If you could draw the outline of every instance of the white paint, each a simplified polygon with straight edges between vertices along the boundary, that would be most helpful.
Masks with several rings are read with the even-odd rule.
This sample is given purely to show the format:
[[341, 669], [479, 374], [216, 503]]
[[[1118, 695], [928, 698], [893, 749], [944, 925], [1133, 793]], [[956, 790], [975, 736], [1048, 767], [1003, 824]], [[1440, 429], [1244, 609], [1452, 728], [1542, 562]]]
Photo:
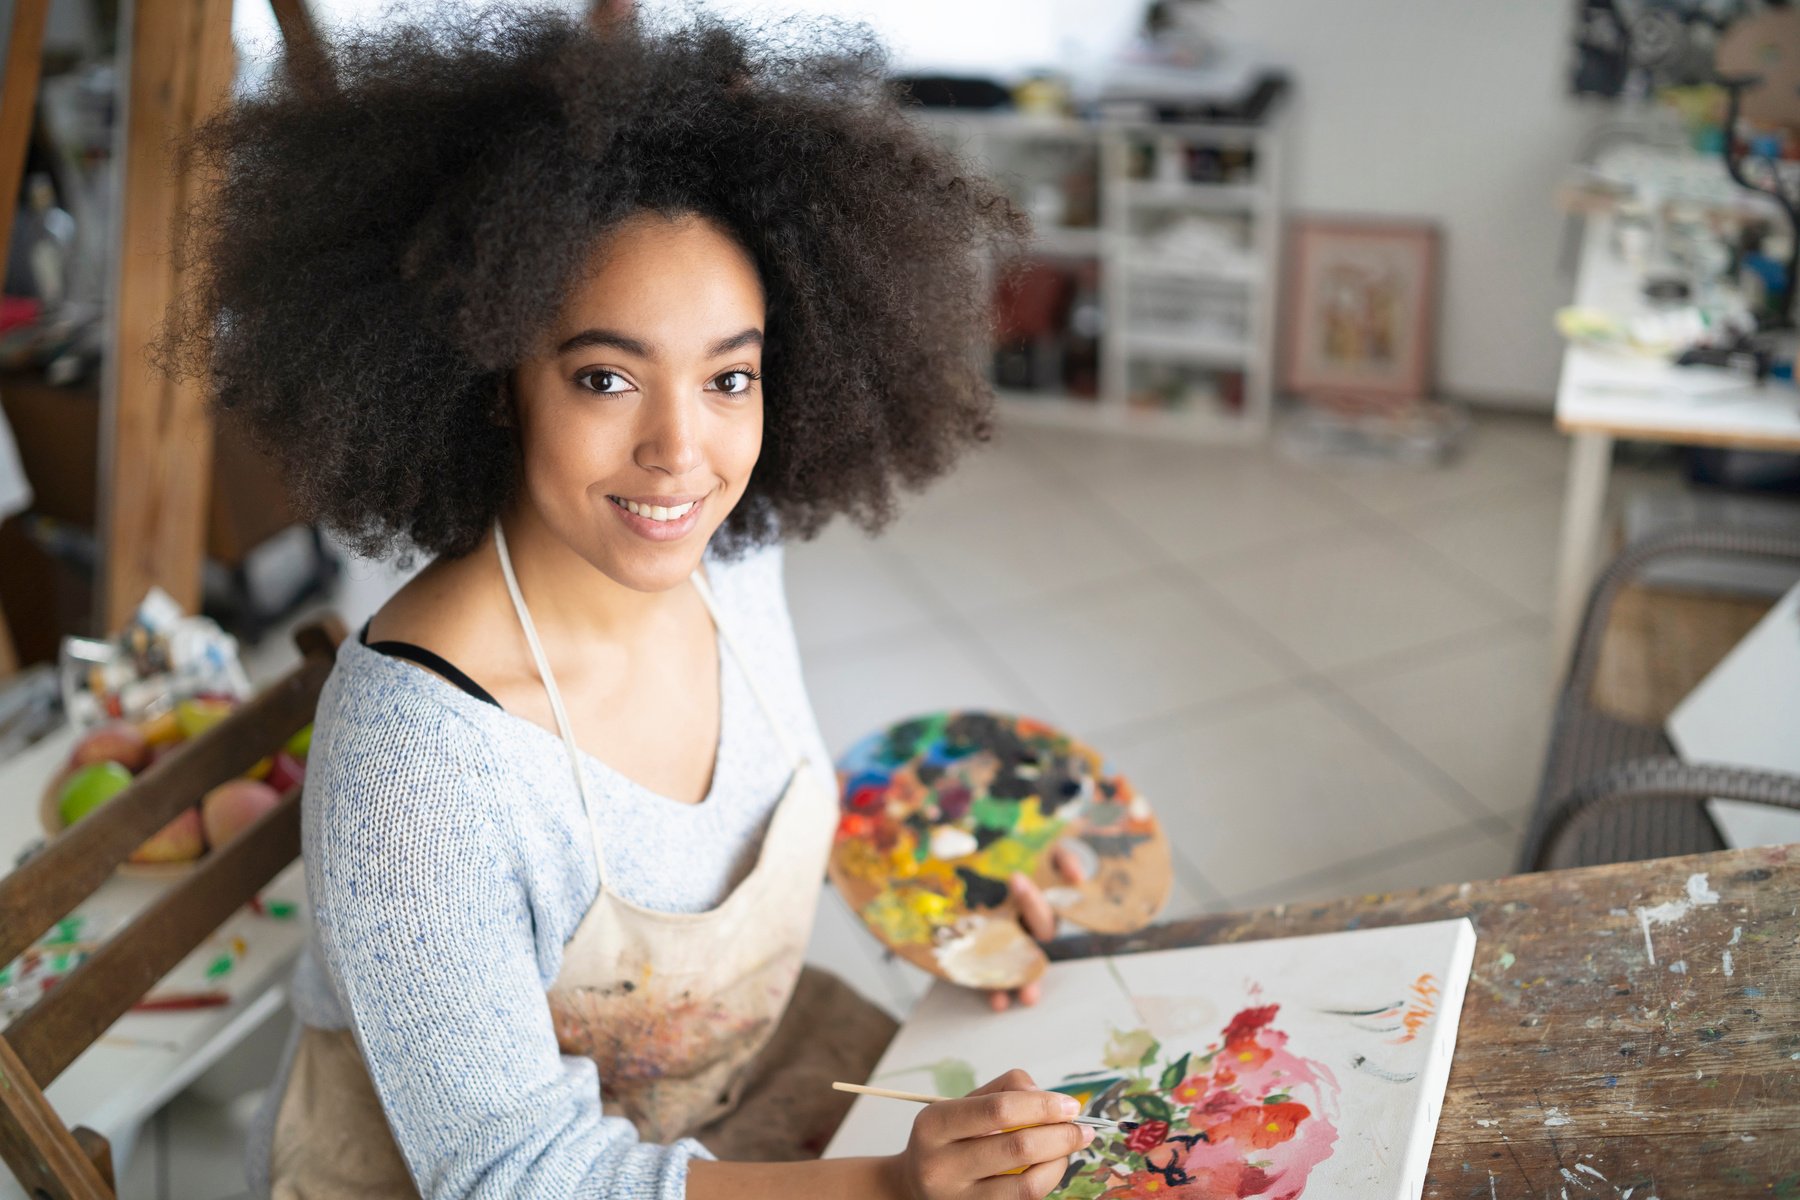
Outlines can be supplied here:
[[1651, 965], [1657, 964], [1651, 935], [1651, 926], [1672, 924], [1684, 918], [1693, 908], [1716, 905], [1720, 895], [1709, 886], [1707, 873], [1694, 873], [1686, 880], [1686, 898], [1668, 901], [1651, 907], [1638, 907], [1635, 911], [1642, 929], [1648, 958]]
[[1584, 1163], [1576, 1163], [1575, 1170], [1583, 1172], [1592, 1176], [1604, 1182], [1607, 1180], [1604, 1175], [1594, 1168]]
[[1685, 960], [1678, 960], [1668, 966], [1669, 972], [1677, 974], [1687, 974], [1687, 965]]
[[1475, 1124], [1483, 1128], [1492, 1128], [1498, 1124], [1498, 1120], [1488, 1119], [1475, 1119]]
[[1041, 961], [1041, 951], [1016, 922], [969, 916], [956, 923], [956, 935], [934, 948], [934, 956], [947, 977], [968, 988], [990, 988], [1008, 986], [1023, 976], [1029, 976], [1034, 966]]
[[1741, 939], [1742, 926], [1734, 926], [1733, 933], [1728, 945], [1733, 946], [1738, 945]]
[[929, 843], [931, 856], [939, 860], [955, 860], [974, 854], [979, 848], [977, 839], [967, 831], [952, 825], [940, 825], [932, 829]]
[[1543, 1124], [1548, 1127], [1559, 1127], [1566, 1126], [1572, 1123], [1571, 1119], [1563, 1113], [1559, 1107], [1551, 1107], [1546, 1110], [1546, 1115]]
[[1722, 966], [1724, 975], [1728, 978], [1732, 977], [1734, 973], [1733, 957], [1729, 949], [1722, 952]]

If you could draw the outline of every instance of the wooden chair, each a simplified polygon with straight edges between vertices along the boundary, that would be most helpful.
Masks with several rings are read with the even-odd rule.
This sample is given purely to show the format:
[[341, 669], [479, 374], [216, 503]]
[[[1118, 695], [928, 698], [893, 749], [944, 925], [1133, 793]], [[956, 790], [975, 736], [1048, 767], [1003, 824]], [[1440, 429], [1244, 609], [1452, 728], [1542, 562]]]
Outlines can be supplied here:
[[[284, 795], [281, 805], [197, 866], [0, 1034], [0, 1155], [30, 1195], [48, 1200], [116, 1200], [110, 1148], [103, 1136], [85, 1128], [68, 1129], [47, 1102], [43, 1089], [196, 946], [299, 855], [300, 786]], [[43, 851], [0, 882], [0, 963], [11, 961], [107, 880], [116, 865], [213, 786], [244, 773], [310, 721], [345, 629], [336, 615], [327, 615], [295, 632], [303, 658], [293, 670], [210, 730], [159, 760], [105, 806], [51, 841]]]

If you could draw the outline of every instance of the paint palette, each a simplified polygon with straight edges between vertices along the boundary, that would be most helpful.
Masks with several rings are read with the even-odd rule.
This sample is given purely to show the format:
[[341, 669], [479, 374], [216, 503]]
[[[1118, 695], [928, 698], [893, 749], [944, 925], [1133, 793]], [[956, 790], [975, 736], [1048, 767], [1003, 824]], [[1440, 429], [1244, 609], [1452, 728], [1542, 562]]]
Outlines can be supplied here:
[[[1038, 978], [1048, 962], [1042, 950], [1020, 924], [1008, 882], [1017, 871], [1037, 882], [1060, 917], [1099, 933], [1125, 933], [1150, 924], [1168, 896], [1172, 868], [1167, 840], [1148, 803], [1090, 747], [1047, 724], [1026, 718], [969, 711], [935, 713], [906, 720], [861, 740], [839, 760], [842, 809], [830, 862], [831, 881], [872, 931], [896, 954], [946, 980], [975, 988], [1014, 988]], [[1087, 879], [1074, 885], [1061, 878], [1049, 852], [1065, 840], [1087, 861]]]

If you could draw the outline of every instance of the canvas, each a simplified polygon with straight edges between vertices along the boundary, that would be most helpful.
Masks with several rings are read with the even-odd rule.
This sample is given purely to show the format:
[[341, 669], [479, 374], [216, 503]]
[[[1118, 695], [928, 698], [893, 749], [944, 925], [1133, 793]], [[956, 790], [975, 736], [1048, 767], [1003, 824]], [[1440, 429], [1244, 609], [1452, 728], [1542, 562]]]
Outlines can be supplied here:
[[[1461, 920], [1064, 962], [1045, 973], [1043, 1002], [1032, 1008], [993, 1014], [980, 993], [940, 983], [923, 999], [870, 1078], [875, 1086], [959, 1095], [1015, 1066], [1029, 1070], [1041, 1086], [1076, 1095], [1088, 1114], [1119, 1120], [1120, 1133], [1103, 1133], [1073, 1159], [1057, 1196], [1073, 1200], [1396, 1200], [1420, 1197], [1476, 942], [1473, 926]], [[829, 1156], [894, 1153], [904, 1146], [916, 1108], [897, 1101], [859, 1097], [827, 1151]]]

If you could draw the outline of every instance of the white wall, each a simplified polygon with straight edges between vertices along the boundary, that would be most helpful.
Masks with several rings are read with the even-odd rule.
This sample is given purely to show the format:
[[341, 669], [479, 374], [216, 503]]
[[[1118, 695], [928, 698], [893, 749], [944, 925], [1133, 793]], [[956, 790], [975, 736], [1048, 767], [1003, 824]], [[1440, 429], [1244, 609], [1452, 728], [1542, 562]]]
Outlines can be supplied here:
[[1573, 0], [1223, 0], [1214, 19], [1218, 33], [1256, 43], [1293, 69], [1297, 86], [1287, 195], [1296, 210], [1419, 216], [1439, 222], [1443, 236], [1438, 375], [1443, 390], [1468, 395], [1547, 404], [1554, 391], [1561, 347], [1551, 325], [1553, 311], [1569, 301], [1572, 283], [1557, 271], [1563, 223], [1551, 195], [1599, 111], [1568, 98], [1565, 81]]
[[[1218, 35], [1250, 43], [1292, 70], [1297, 84], [1288, 193], [1293, 209], [1338, 214], [1386, 214], [1433, 219], [1445, 236], [1437, 359], [1440, 388], [1467, 396], [1546, 404], [1553, 393], [1561, 348], [1550, 324], [1554, 310], [1568, 301], [1572, 283], [1558, 275], [1557, 255], [1564, 228], [1551, 194], [1598, 112], [1566, 96], [1569, 30], [1576, 0], [1217, 0], [1209, 17]], [[1141, 0], [640, 0], [650, 10], [702, 8], [727, 16], [820, 13], [866, 21], [888, 40], [903, 67], [1015, 72], [1032, 65], [1076, 65], [1115, 44], [1134, 28]], [[369, 21], [392, 0], [313, 0], [326, 20]], [[273, 33], [273, 22], [254, 0], [237, 6], [239, 41], [253, 43]]]
[[[1547, 406], [1554, 390], [1560, 354], [1551, 314], [1569, 299], [1572, 284], [1557, 270], [1563, 223], [1552, 202], [1553, 191], [1598, 112], [1565, 94], [1574, 0], [1218, 0], [1208, 16], [1216, 35], [1252, 44], [1293, 71], [1296, 84], [1287, 196], [1297, 211], [1422, 217], [1439, 223], [1443, 237], [1437, 380], [1447, 393]], [[1008, 71], [1092, 54], [1128, 34], [1142, 5], [1130, 0], [705, 0], [705, 7], [721, 13], [824, 12], [867, 21], [887, 38], [905, 65]], [[644, 0], [651, 7], [682, 7], [686, 0]]]

